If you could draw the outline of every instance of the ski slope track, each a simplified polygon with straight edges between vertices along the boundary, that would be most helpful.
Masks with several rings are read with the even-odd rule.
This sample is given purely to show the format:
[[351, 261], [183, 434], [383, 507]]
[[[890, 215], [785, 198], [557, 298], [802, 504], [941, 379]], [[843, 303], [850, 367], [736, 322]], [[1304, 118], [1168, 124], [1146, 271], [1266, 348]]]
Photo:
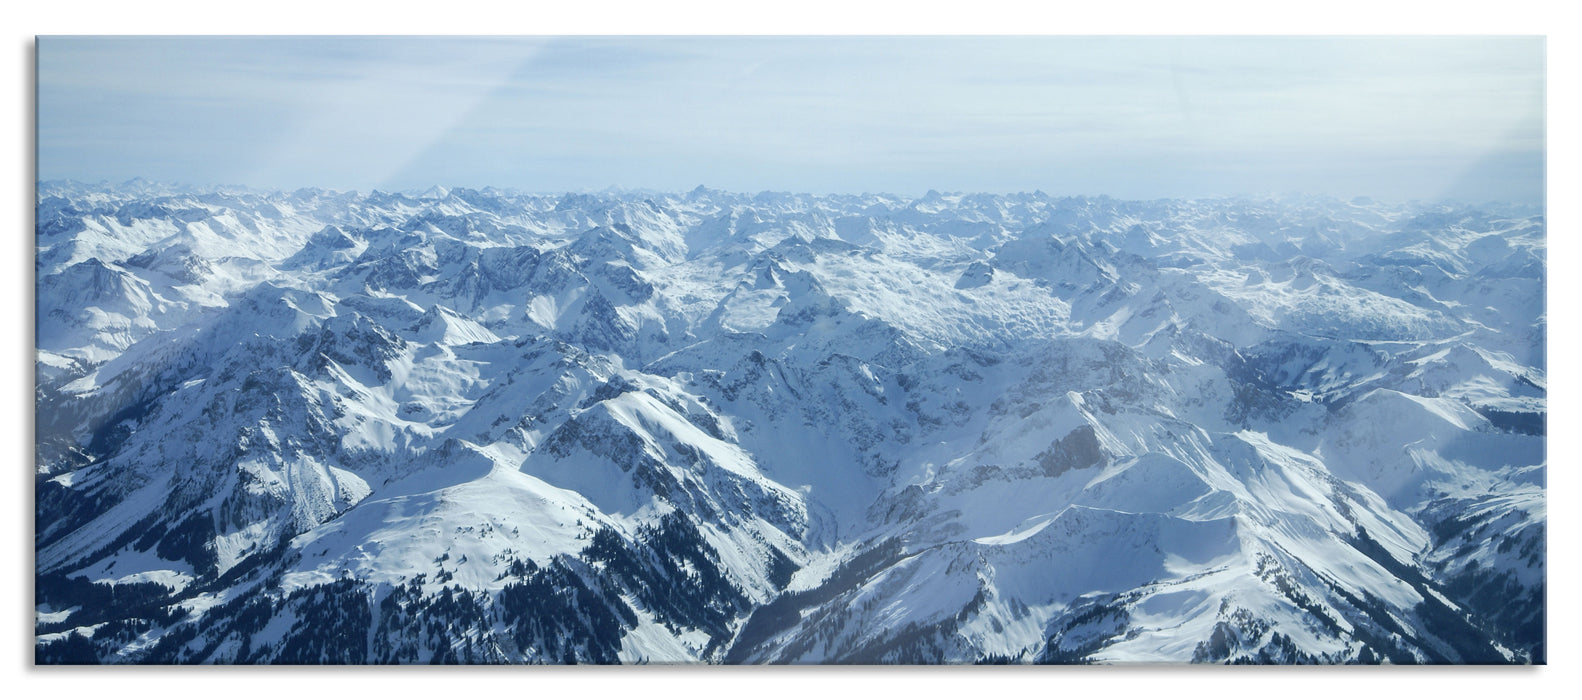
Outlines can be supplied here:
[[1032, 194], [835, 195], [613, 192], [556, 196], [436, 187], [418, 194], [187, 188], [140, 181], [123, 186], [41, 182], [37, 198], [36, 659], [41, 663], [210, 664], [557, 663], [998, 663], [1517, 664], [1546, 662], [1546, 225], [1541, 210], [1503, 205], [1399, 204], [1303, 197], [1139, 202]]

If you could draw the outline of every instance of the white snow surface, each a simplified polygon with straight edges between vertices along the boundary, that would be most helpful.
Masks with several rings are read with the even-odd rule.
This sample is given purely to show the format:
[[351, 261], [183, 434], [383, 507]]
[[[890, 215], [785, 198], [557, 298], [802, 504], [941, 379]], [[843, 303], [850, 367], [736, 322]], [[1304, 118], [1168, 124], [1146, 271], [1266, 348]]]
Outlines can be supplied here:
[[[38, 196], [38, 571], [110, 585], [158, 584], [185, 616], [100, 648], [110, 661], [226, 662], [292, 648], [315, 592], [353, 584], [376, 613], [405, 585], [428, 597], [467, 591], [488, 607], [546, 571], [594, 582], [618, 621], [609, 662], [1289, 662], [1533, 660], [1531, 639], [1486, 605], [1492, 579], [1514, 598], [1543, 601], [1546, 461], [1545, 228], [1543, 212], [1503, 206], [1361, 204], [1314, 198], [1134, 202], [1043, 195], [826, 196], [713, 192], [542, 195], [439, 187], [403, 194], [40, 184]], [[498, 613], [397, 661], [462, 649], [493, 661], [560, 662], [544, 633], [587, 655], [601, 642]], [[39, 644], [106, 622], [96, 608], [39, 595]], [[263, 627], [226, 636], [238, 604], [280, 600]], [[693, 588], [702, 612], [680, 612], [653, 597], [674, 575]], [[173, 652], [159, 639], [203, 619], [222, 626]], [[651, 568], [632, 575], [602, 547], [613, 540]], [[1465, 624], [1495, 633], [1472, 643], [1458, 637]], [[555, 624], [594, 624], [589, 607]], [[561, 582], [568, 605], [594, 605]]]

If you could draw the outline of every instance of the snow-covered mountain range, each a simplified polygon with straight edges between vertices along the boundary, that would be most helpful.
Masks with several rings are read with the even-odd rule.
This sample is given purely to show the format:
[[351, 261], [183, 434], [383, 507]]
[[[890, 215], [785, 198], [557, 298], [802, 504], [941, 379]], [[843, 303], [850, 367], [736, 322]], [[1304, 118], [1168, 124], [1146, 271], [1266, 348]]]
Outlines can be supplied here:
[[1113, 663], [1525, 663], [1545, 660], [1545, 221], [1540, 209], [1303, 198], [1136, 202], [1039, 194], [815, 195], [716, 192], [537, 195], [456, 188], [407, 194], [183, 188], [136, 181], [113, 187], [41, 182], [37, 197], [36, 649], [39, 662], [186, 663]]

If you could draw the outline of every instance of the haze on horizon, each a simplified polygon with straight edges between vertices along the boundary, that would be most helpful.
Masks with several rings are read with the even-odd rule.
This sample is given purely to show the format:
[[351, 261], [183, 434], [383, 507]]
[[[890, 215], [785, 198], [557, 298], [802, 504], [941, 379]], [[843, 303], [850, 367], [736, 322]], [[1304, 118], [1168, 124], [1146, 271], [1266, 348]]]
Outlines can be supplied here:
[[1543, 37], [1082, 37], [669, 37], [460, 38], [444, 37], [41, 37], [38, 41], [38, 178], [118, 181], [139, 177], [183, 183], [369, 190], [491, 185], [546, 193], [623, 187], [683, 192], [699, 184], [735, 191], [882, 192], [916, 195], [928, 190], [1090, 194], [1142, 199], [1292, 192], [1404, 199], [1544, 201], [1546, 48]]

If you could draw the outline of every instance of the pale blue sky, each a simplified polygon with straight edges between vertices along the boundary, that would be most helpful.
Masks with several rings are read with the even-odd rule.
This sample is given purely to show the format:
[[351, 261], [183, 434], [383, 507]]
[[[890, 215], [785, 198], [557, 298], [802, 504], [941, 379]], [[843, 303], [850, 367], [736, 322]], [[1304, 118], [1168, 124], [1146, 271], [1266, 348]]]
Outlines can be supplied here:
[[45, 37], [39, 39], [39, 178], [118, 181], [137, 176], [188, 183], [290, 188], [309, 185], [358, 190], [492, 185], [550, 192], [617, 187], [684, 190], [700, 184], [737, 191], [784, 190], [818, 192], [1031, 191], [1141, 198], [1305, 192], [1378, 197], [1541, 200], [1545, 149], [1544, 41], [1533, 37], [1189, 37], [1050, 37], [826, 38], [680, 37], [501, 39], [449, 38]]

